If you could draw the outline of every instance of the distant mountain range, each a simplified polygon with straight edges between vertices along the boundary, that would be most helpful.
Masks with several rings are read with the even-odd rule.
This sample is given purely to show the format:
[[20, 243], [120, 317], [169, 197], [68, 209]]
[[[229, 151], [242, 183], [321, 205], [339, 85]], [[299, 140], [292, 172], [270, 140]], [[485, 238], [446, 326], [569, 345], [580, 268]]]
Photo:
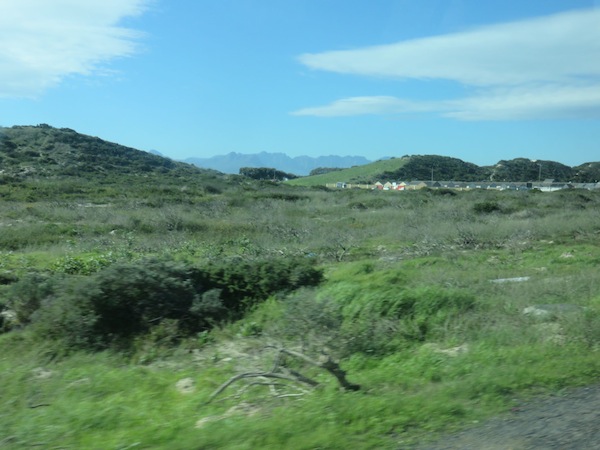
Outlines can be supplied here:
[[311, 171], [317, 168], [348, 168], [354, 166], [367, 164], [372, 162], [363, 156], [326, 156], [312, 157], [306, 156], [290, 157], [283, 153], [273, 153], [263, 152], [255, 154], [244, 154], [232, 152], [225, 155], [216, 156], [208, 158], [198, 158], [194, 157], [188, 158], [182, 161], [204, 168], [212, 169], [229, 174], [238, 174], [241, 167], [264, 168], [273, 168], [285, 172], [301, 176], [309, 175]]

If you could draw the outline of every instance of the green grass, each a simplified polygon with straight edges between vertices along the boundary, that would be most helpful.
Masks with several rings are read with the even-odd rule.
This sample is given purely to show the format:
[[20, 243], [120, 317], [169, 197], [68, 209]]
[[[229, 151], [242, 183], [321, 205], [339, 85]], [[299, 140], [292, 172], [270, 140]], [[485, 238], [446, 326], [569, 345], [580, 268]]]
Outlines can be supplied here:
[[[35, 446], [50, 448], [60, 444], [64, 448], [108, 449], [140, 445], [144, 448], [173, 448], [180, 436], [194, 433], [194, 424], [198, 417], [199, 400], [197, 395], [180, 394], [176, 389], [176, 381], [187, 377], [201, 378], [200, 391], [212, 388], [219, 380], [216, 375], [206, 374], [211, 370], [191, 365], [175, 368], [154, 368], [131, 364], [120, 356], [108, 353], [90, 354], [75, 354], [56, 362], [50, 361], [37, 351], [26, 350], [23, 342], [17, 355], [18, 338], [3, 339], [4, 355], [1, 359], [2, 407], [3, 448], [27, 448]], [[14, 353], [8, 357], [5, 346], [12, 344]]]
[[[397, 448], [399, 444], [423, 439], [433, 432], [452, 429], [478, 421], [504, 410], [514, 404], [514, 400], [570, 386], [593, 382], [600, 372], [598, 355], [572, 345], [562, 347], [526, 344], [500, 347], [493, 343], [483, 341], [466, 354], [455, 358], [439, 355], [426, 346], [417, 346], [384, 358], [375, 358], [357, 355], [343, 364], [353, 381], [361, 384], [364, 389], [355, 393], [340, 393], [332, 383], [300, 400], [272, 400], [257, 390], [240, 399], [231, 399], [206, 406], [203, 402], [211, 391], [231, 373], [232, 367], [213, 368], [195, 365], [180, 358], [170, 366], [140, 367], [111, 354], [76, 354], [57, 362], [44, 362], [39, 355], [4, 355], [1, 360], [3, 448], [52, 447], [97, 449], [138, 447], [157, 449], [235, 448], [240, 449], [273, 448]], [[242, 401], [256, 407], [256, 415], [237, 414], [196, 427], [196, 422], [206, 417], [218, 417]], [[176, 381], [192, 376], [198, 389], [194, 394], [181, 394], [175, 388]], [[47, 372], [47, 378], [39, 378], [40, 369]]]
[[324, 186], [327, 184], [334, 184], [338, 182], [357, 183], [373, 183], [380, 180], [376, 179], [384, 172], [392, 172], [400, 168], [406, 164], [408, 160], [401, 158], [393, 158], [395, 159], [381, 160], [368, 164], [349, 168], [324, 174], [297, 178], [285, 183], [295, 186]]
[[[452, 429], [478, 421], [511, 407], [515, 399], [596, 381], [600, 371], [597, 342], [582, 341], [580, 331], [571, 327], [566, 344], [557, 345], [545, 340], [531, 322], [521, 316], [519, 310], [533, 301], [545, 302], [560, 300], [551, 298], [561, 287], [577, 297], [577, 303], [595, 310], [598, 325], [599, 298], [596, 290], [599, 278], [584, 259], [579, 267], [586, 283], [556, 284], [545, 293], [540, 287], [561, 273], [562, 261], [556, 259], [562, 249], [553, 249], [533, 264], [527, 254], [507, 259], [507, 271], [470, 272], [480, 264], [481, 254], [464, 255], [460, 269], [452, 272], [452, 258], [419, 257], [396, 268], [379, 268], [375, 262], [350, 263], [333, 269], [322, 293], [350, 302], [364, 302], [364, 295], [371, 295], [370, 301], [408, 287], [444, 285], [465, 270], [473, 283], [483, 274], [477, 289], [482, 307], [432, 342], [413, 342], [384, 357], [356, 353], [342, 363], [352, 381], [364, 387], [359, 393], [342, 393], [324, 376], [325, 387], [299, 400], [275, 401], [258, 388], [244, 397], [202, 406], [209, 393], [238, 370], [232, 365], [196, 364], [181, 354], [163, 367], [141, 367], [109, 353], [91, 355], [77, 354], [54, 363], [45, 363], [43, 350], [23, 352], [26, 345], [15, 336], [6, 335], [0, 345], [14, 350], [2, 354], [3, 409], [7, 420], [3, 422], [16, 449], [39, 443], [76, 448], [123, 448], [137, 443], [144, 448], [368, 448], [389, 448], [423, 439], [433, 432]], [[491, 275], [514, 275], [511, 259], [521, 261], [521, 270], [542, 263], [549, 266], [550, 277], [499, 287], [487, 282]], [[194, 429], [197, 419], [220, 415], [243, 400], [257, 406], [257, 416], [235, 415]], [[184, 396], [173, 389], [177, 380], [191, 375], [200, 390], [191, 396]], [[276, 300], [253, 312], [252, 320], [273, 320]], [[454, 358], [437, 352], [437, 348], [447, 348], [468, 342], [470, 350]], [[40, 366], [54, 373], [47, 379], [34, 379], [32, 370]], [[49, 404], [31, 409], [32, 402]], [[223, 329], [219, 339], [226, 339], [227, 332]], [[351, 283], [347, 290], [339, 284]]]

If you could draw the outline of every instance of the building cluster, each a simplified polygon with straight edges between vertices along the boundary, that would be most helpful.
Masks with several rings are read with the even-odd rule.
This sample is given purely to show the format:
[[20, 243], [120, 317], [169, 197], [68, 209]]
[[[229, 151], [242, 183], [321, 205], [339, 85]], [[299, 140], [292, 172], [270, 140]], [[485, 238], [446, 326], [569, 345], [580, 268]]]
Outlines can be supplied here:
[[558, 182], [552, 179], [546, 179], [546, 180], [534, 182], [488, 182], [434, 181], [386, 182], [385, 183], [377, 182], [373, 184], [354, 184], [342, 182], [327, 185], [326, 187], [342, 189], [352, 189], [391, 190], [396, 191], [417, 190], [425, 188], [438, 189], [470, 190], [475, 189], [500, 190], [508, 190], [512, 191], [536, 189], [547, 192], [565, 189], [588, 189], [586, 190], [600, 189], [600, 182], [594, 183], [582, 183]]

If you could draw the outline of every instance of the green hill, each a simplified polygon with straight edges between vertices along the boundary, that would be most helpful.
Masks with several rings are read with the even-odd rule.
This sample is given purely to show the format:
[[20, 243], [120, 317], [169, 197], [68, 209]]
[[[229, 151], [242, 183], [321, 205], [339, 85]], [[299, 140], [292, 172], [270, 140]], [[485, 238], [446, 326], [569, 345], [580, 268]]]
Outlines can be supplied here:
[[401, 158], [394, 158], [385, 160], [381, 160], [368, 164], [323, 174], [289, 180], [288, 184], [302, 186], [316, 186], [329, 184], [338, 182], [357, 183], [373, 183], [379, 180], [382, 174], [399, 170], [409, 162], [410, 158], [403, 157]]
[[502, 160], [492, 167], [490, 176], [491, 180], [498, 181], [526, 181], [550, 179], [554, 179], [558, 181], [573, 181], [573, 168], [554, 161], [531, 160], [524, 158], [517, 158], [512, 160]]
[[450, 180], [473, 181], [484, 179], [487, 174], [487, 170], [471, 163], [465, 162], [459, 159], [455, 158], [432, 155], [416, 155], [409, 158], [406, 164], [397, 170], [393, 171], [388, 171], [381, 174], [381, 178], [396, 180], [408, 181], [417, 180], [427, 180], [431, 179], [440, 180]]
[[429, 180], [433, 178], [437, 180], [452, 180], [471, 181], [489, 178], [489, 169], [480, 167], [474, 164], [465, 162], [460, 159], [433, 155], [416, 155], [378, 161], [365, 165], [319, 175], [295, 179], [288, 183], [292, 184], [306, 186], [324, 185], [338, 182], [355, 183], [374, 183], [378, 181], [400, 181]]
[[517, 182], [533, 181], [551, 179], [561, 182], [591, 183], [600, 180], [600, 162], [594, 162], [587, 163], [574, 167], [570, 167], [554, 161], [538, 160], [531, 160], [524, 158], [516, 158], [512, 160], [502, 160], [493, 166], [481, 166], [450, 157], [431, 155], [413, 155], [395, 159], [381, 160], [373, 163], [318, 175], [300, 178], [290, 181], [289, 184], [304, 186], [313, 186], [331, 184], [338, 182], [371, 184], [376, 182], [397, 181], [433, 180], [474, 181], [494, 181]]
[[174, 161], [164, 157], [105, 141], [99, 138], [81, 134], [67, 128], [54, 128], [48, 125], [43, 124], [36, 126], [16, 126], [9, 128], [0, 128], [0, 167], [4, 176], [23, 177], [44, 176], [48, 177], [65, 176], [86, 176], [106, 174], [133, 174], [142, 175], [171, 173], [182, 175], [201, 174], [210, 172], [188, 164]]
[[178, 162], [153, 154], [106, 141], [98, 138], [81, 134], [66, 128], [59, 129], [44, 125], [0, 128], [0, 199], [7, 201], [71, 200], [84, 199], [98, 203], [109, 203], [135, 197], [156, 203], [192, 202], [207, 194], [217, 193], [236, 188], [241, 177], [223, 174], [213, 170], [202, 169], [187, 163]]
[[577, 166], [573, 167], [572, 180], [574, 182], [583, 182], [585, 183], [600, 182], [600, 162], [590, 162]]

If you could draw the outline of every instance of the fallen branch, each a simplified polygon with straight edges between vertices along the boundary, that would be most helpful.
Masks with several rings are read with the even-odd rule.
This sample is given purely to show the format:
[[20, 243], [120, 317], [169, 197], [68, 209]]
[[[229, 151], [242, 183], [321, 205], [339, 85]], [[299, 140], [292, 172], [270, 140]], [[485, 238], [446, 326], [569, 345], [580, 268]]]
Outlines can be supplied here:
[[315, 366], [323, 369], [327, 371], [337, 379], [339, 383], [345, 390], [354, 391], [360, 390], [360, 385], [349, 382], [346, 378], [346, 372], [328, 355], [323, 355], [326, 359], [322, 361], [316, 361], [301, 353], [282, 348], [278, 351], [280, 352], [295, 357]]
[[247, 378], [258, 377], [273, 378], [286, 380], [295, 382], [297, 380], [291, 377], [281, 374], [274, 373], [270, 372], [249, 372], [247, 373], [239, 374], [231, 378], [220, 386], [209, 398], [206, 403], [210, 403], [213, 399], [221, 393], [228, 387], [235, 382], [241, 379]]
[[[346, 377], [346, 373], [329, 355], [323, 355], [323, 358], [317, 361], [299, 352], [283, 348], [271, 347], [276, 349], [277, 353], [273, 367], [270, 372], [247, 372], [233, 376], [212, 393], [206, 402], [207, 405], [232, 384], [242, 379], [251, 378], [270, 378], [308, 385], [312, 387], [319, 386], [318, 382], [294, 370], [281, 368], [285, 356], [291, 356], [321, 369], [325, 370], [335, 377], [342, 388], [348, 391], [356, 391], [360, 390], [360, 385], [349, 382]], [[286, 384], [280, 383], [254, 382], [245, 388], [255, 385], [270, 385], [273, 389], [275, 385], [280, 385], [287, 386]], [[287, 395], [276, 395], [279, 397], [292, 396], [297, 394], [289, 394]]]

